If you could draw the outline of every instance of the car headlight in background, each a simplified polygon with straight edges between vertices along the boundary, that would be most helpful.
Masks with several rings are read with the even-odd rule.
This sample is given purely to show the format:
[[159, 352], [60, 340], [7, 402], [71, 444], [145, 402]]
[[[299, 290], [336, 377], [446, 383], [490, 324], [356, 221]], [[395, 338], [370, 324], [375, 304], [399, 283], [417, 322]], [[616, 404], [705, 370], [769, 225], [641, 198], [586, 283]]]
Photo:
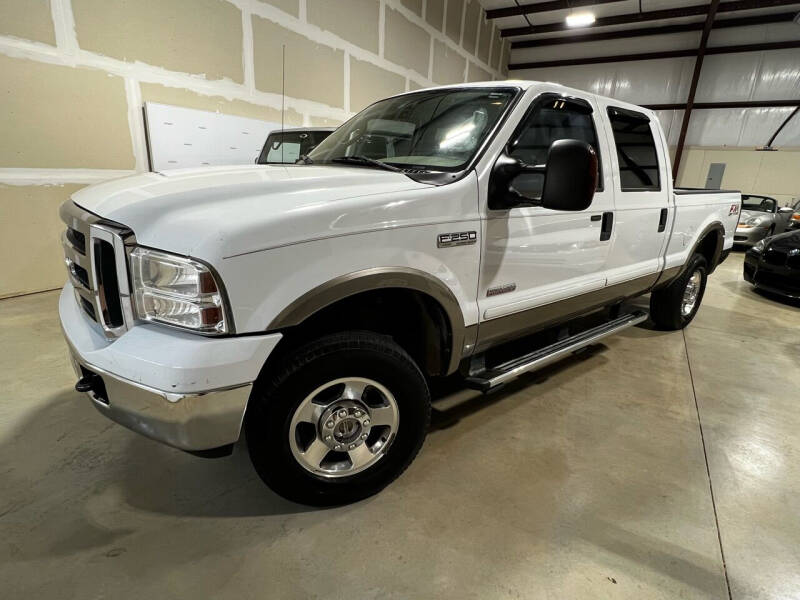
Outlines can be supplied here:
[[759, 253], [763, 252], [766, 246], [766, 242], [763, 239], [759, 241], [751, 248], [753, 252], [758, 253]]
[[229, 332], [229, 325], [226, 320], [221, 289], [209, 267], [197, 261], [184, 257], [137, 246], [130, 255], [134, 302], [137, 317], [142, 320], [158, 322], [206, 333], [220, 334]]
[[744, 222], [740, 222], [737, 226], [737, 228], [748, 228], [761, 227], [766, 226], [767, 220], [760, 217], [752, 217]]

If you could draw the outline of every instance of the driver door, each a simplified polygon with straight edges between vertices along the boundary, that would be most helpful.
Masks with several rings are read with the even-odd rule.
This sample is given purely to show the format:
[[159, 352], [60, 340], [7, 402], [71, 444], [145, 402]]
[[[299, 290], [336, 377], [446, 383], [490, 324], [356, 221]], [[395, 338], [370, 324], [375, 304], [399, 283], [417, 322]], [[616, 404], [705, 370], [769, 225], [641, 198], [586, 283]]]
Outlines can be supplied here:
[[[484, 244], [478, 292], [480, 319], [477, 350], [519, 336], [526, 330], [533, 330], [579, 309], [588, 300], [586, 295], [602, 291], [606, 284], [605, 268], [614, 234], [613, 223], [614, 201], [603, 120], [597, 116], [597, 108], [592, 97], [566, 97], [552, 92], [537, 96], [508, 142], [506, 153], [529, 165], [545, 165], [550, 144], [559, 139], [577, 139], [589, 143], [598, 155], [598, 185], [590, 206], [582, 211], [559, 211], [537, 207], [517, 207], [505, 210], [493, 209], [489, 202], [482, 224]], [[510, 184], [524, 196], [534, 199], [541, 194], [544, 176], [540, 174], [520, 174]]]

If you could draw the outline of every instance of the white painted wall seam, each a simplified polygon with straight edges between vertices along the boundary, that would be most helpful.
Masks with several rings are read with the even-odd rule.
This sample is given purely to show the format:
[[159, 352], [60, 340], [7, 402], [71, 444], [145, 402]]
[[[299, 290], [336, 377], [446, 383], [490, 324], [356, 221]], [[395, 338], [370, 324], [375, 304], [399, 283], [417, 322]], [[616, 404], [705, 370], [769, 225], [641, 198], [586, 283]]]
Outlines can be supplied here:
[[72, 11], [71, 0], [51, 0], [51, 10], [57, 47], [66, 54], [73, 55], [77, 53], [79, 49], [75, 27], [74, 15]]
[[350, 101], [350, 80], [351, 76], [350, 59], [350, 55], [348, 50], [344, 50], [343, 85], [343, 92], [344, 96], [343, 100], [343, 104], [345, 112], [349, 113], [351, 112]]
[[385, 54], [385, 37], [386, 9], [385, 0], [380, 0], [379, 7], [378, 37], [378, 56], [383, 59]]
[[250, 9], [251, 1], [242, 10], [242, 19], [243, 41], [242, 48], [243, 64], [244, 84], [251, 92], [255, 92], [254, 54], [252, 19], [252, 13]]
[[145, 134], [144, 119], [142, 109], [143, 105], [140, 86], [137, 80], [128, 77], [124, 79], [125, 85], [126, 98], [128, 106], [128, 120], [135, 162], [135, 167], [137, 172], [145, 172], [149, 170], [149, 164]]

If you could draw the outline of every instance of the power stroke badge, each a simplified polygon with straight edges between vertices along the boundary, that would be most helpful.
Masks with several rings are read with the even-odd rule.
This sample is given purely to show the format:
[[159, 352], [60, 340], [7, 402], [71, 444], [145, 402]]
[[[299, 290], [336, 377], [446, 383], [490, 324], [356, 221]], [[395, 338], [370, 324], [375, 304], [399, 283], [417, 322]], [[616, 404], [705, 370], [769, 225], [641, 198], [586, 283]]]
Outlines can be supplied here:
[[465, 232], [460, 232], [439, 234], [437, 237], [437, 246], [440, 248], [464, 245], [475, 244], [477, 240], [477, 231], [467, 231]]

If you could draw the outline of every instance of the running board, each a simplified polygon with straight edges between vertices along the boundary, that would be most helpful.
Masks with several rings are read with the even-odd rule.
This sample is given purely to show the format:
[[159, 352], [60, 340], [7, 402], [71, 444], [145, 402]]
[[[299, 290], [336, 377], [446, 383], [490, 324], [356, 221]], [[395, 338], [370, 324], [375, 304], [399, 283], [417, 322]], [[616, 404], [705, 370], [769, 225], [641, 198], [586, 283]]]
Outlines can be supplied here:
[[643, 322], [648, 319], [648, 313], [644, 311], [635, 311], [621, 316], [603, 324], [581, 332], [540, 349], [466, 378], [465, 382], [468, 387], [485, 392], [509, 382], [522, 374], [538, 370], [559, 360], [579, 350], [596, 343], [602, 339]]

